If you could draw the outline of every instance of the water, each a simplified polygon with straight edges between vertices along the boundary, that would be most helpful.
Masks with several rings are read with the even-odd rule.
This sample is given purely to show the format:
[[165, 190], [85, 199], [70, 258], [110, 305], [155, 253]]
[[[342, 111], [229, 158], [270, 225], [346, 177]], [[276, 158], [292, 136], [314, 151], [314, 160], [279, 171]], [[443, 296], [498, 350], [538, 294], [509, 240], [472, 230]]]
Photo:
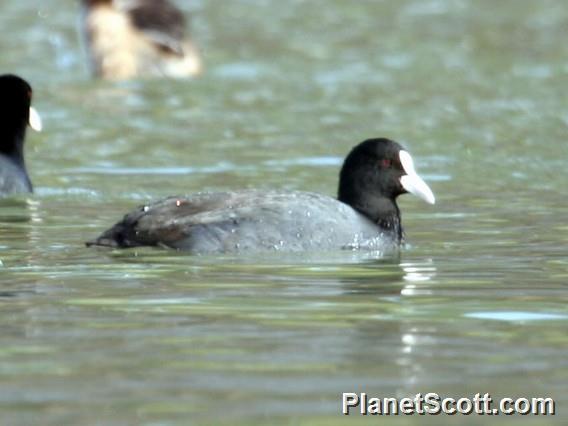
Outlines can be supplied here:
[[[0, 201], [0, 318], [3, 328], [0, 350], [0, 406], [3, 424], [345, 424], [340, 412], [340, 392], [402, 397], [430, 391], [457, 398], [487, 392], [493, 396], [556, 397], [558, 416], [522, 418], [532, 424], [565, 423], [568, 400], [567, 321], [568, 278], [566, 204], [568, 109], [563, 92], [568, 83], [568, 45], [564, 42], [568, 9], [553, 0], [460, 1], [291, 1], [256, 0], [192, 2], [194, 33], [204, 51], [206, 74], [196, 81], [92, 82], [87, 78], [75, 31], [76, 9], [72, 1], [54, 0], [38, 7], [37, 2], [6, 0], [2, 7], [1, 69], [26, 76], [35, 88], [36, 107], [43, 115], [45, 133], [29, 135], [26, 150], [36, 196]], [[431, 207], [407, 195], [399, 200], [410, 245], [399, 256], [379, 258], [356, 252], [229, 257], [194, 256], [154, 249], [115, 251], [86, 249], [83, 244], [137, 205], [159, 197], [205, 190], [257, 187], [299, 189], [335, 194], [340, 161], [355, 142], [381, 134], [401, 141], [414, 156], [417, 168], [436, 193], [437, 204]], [[367, 418], [371, 421], [405, 424], [450, 422], [447, 417]], [[519, 421], [519, 417], [468, 417], [459, 418], [466, 424]]]

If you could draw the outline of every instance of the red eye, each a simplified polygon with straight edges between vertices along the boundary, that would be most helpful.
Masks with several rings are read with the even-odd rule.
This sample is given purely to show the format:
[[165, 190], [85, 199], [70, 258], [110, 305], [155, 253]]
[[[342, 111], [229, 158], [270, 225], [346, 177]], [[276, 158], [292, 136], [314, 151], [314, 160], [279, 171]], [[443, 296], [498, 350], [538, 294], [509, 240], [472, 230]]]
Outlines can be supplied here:
[[392, 163], [393, 162], [389, 159], [382, 159], [381, 162], [381, 166], [385, 168], [387, 168], [391, 167]]

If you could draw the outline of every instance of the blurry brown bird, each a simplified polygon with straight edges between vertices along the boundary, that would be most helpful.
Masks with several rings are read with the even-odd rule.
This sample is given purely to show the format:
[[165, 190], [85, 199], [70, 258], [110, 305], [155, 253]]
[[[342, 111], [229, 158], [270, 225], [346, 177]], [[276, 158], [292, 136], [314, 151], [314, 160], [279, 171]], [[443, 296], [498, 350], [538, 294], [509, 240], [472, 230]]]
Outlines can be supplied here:
[[185, 20], [181, 11], [167, 0], [82, 0], [82, 29], [90, 59], [91, 70], [94, 76], [107, 79], [126, 79], [140, 77], [191, 77], [200, 73], [202, 66], [198, 51], [189, 38], [185, 36]]

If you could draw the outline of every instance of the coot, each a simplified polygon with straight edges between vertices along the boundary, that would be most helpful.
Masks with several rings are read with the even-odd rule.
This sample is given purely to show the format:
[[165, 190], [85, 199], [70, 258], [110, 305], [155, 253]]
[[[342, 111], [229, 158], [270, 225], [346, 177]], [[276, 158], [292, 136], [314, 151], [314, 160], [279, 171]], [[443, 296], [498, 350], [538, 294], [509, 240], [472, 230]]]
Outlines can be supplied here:
[[9, 75], [0, 75], [0, 196], [6, 196], [11, 194], [32, 192], [32, 184], [26, 170], [24, 158], [24, 141], [28, 124], [36, 131], [41, 131], [41, 121], [39, 115], [31, 106], [32, 90], [29, 84], [19, 76]]
[[171, 197], [141, 207], [126, 215], [123, 219], [87, 245], [107, 246], [122, 248], [141, 246], [162, 246], [198, 253], [226, 253], [244, 251], [282, 250], [293, 251], [367, 248], [377, 250], [385, 250], [398, 247], [404, 238], [396, 198], [407, 191], [434, 205], [435, 199], [431, 190], [415, 171], [412, 158], [399, 144], [389, 139], [379, 138], [367, 140], [354, 147], [345, 160], [340, 173], [338, 199], [311, 192], [243, 190], [218, 193], [200, 193], [187, 196]]
[[90, 57], [91, 70], [94, 76], [107, 79], [125, 79], [150, 76], [187, 77], [197, 75], [201, 70], [201, 60], [197, 50], [190, 39], [185, 34], [185, 20], [181, 11], [168, 0], [82, 0], [82, 31]]

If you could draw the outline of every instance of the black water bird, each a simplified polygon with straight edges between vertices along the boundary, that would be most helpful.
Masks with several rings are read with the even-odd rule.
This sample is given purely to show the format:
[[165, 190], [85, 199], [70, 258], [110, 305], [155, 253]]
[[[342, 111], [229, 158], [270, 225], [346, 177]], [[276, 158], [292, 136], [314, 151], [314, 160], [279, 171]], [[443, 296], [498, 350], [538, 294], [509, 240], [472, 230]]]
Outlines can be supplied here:
[[275, 250], [291, 251], [347, 249], [364, 249], [385, 250], [398, 247], [404, 239], [396, 197], [408, 192], [431, 204], [436, 202], [432, 191], [415, 171], [412, 156], [397, 143], [388, 139], [378, 138], [367, 140], [354, 147], [345, 159], [340, 173], [337, 199], [321, 194], [297, 191], [272, 191], [246, 190], [215, 193], [199, 193], [187, 196], [171, 197], [143, 206], [126, 215], [123, 219], [87, 245], [106, 246], [121, 248], [144, 246], [162, 246], [198, 253], [222, 253]]
[[32, 184], [27, 172], [24, 157], [24, 144], [28, 125], [37, 131], [41, 131], [41, 120], [35, 109], [31, 107], [32, 95], [32, 88], [26, 81], [15, 75], [0, 75], [0, 197], [18, 193], [30, 193], [33, 189]]

